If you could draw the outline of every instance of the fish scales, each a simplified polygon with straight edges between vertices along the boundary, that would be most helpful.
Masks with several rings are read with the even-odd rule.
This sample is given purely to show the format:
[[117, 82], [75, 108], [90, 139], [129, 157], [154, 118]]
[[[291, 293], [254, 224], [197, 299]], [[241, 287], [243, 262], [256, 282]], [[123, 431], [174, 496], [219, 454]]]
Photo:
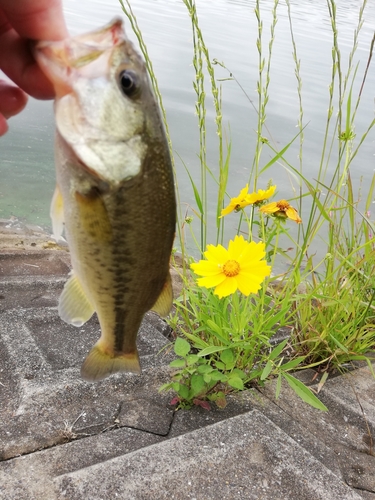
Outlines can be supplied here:
[[57, 130], [56, 145], [56, 159], [57, 185], [51, 208], [54, 231], [59, 236], [65, 223], [65, 233], [71, 253], [73, 273], [65, 286], [59, 302], [59, 314], [68, 323], [80, 326], [96, 311], [101, 327], [101, 337], [82, 365], [81, 375], [88, 380], [98, 380], [118, 371], [140, 371], [136, 342], [137, 333], [144, 315], [150, 308], [166, 316], [172, 304], [171, 280], [169, 273], [169, 261], [175, 232], [176, 210], [173, 176], [167, 141], [157, 105], [151, 90], [143, 62], [123, 33], [121, 21], [116, 20], [101, 30], [62, 42], [40, 43], [35, 52], [41, 67], [54, 84], [57, 95], [55, 108]]

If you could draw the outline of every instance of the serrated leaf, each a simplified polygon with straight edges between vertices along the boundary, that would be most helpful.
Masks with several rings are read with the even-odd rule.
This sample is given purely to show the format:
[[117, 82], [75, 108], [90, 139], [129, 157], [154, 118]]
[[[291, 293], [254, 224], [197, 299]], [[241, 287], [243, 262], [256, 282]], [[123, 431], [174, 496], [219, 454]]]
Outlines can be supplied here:
[[210, 365], [206, 364], [202, 364], [197, 367], [197, 372], [202, 374], [209, 373], [213, 371], [213, 367]]
[[211, 407], [208, 401], [207, 401], [196, 399], [193, 400], [194, 405], [200, 406], [204, 409], [209, 411], [210, 409], [211, 411]]
[[215, 366], [220, 370], [225, 370], [225, 366], [224, 363], [223, 363], [219, 361], [215, 361]]
[[226, 365], [227, 369], [229, 368], [227, 367], [234, 364], [234, 354], [232, 350], [230, 349], [226, 349], [220, 354], [220, 358], [222, 362]]
[[203, 378], [205, 383], [208, 384], [210, 383], [212, 378], [211, 375], [212, 374], [205, 373], [204, 375], [203, 373]]
[[296, 393], [301, 399], [313, 407], [318, 409], [322, 411], [328, 411], [328, 409], [313, 393], [313, 392], [300, 381], [294, 377], [287, 373], [283, 373], [283, 377], [285, 378], [289, 385]]
[[179, 337], [178, 336], [175, 342], [174, 349], [175, 354], [182, 357], [186, 357], [189, 352], [191, 347], [189, 343], [185, 340]]
[[200, 360], [199, 356], [195, 354], [192, 354], [187, 356], [186, 361], [188, 365], [192, 365], [196, 363]]
[[170, 362], [169, 366], [173, 368], [181, 368], [185, 367], [185, 360], [181, 359], [177, 359]]
[[189, 396], [189, 389], [186, 385], [180, 384], [179, 390], [177, 391], [176, 391], [180, 397], [181, 398], [187, 400], [188, 400]]
[[244, 371], [238, 368], [234, 368], [232, 372], [232, 374], [237, 376], [242, 379], [246, 378], [246, 375]]
[[216, 399], [215, 398], [215, 402], [218, 408], [224, 409], [227, 405], [227, 402], [225, 397], [223, 394], [223, 396]]
[[243, 390], [244, 389], [244, 385], [242, 379], [236, 376], [228, 378], [228, 384], [232, 387], [239, 390]]
[[191, 378], [191, 397], [193, 397], [201, 393], [205, 385], [204, 379], [202, 375], [193, 375]]

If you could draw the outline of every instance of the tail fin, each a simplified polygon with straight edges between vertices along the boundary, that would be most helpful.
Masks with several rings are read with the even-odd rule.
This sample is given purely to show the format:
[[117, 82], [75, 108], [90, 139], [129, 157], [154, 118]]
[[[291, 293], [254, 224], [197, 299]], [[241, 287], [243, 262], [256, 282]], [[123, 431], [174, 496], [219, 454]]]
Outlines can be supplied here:
[[140, 374], [141, 370], [138, 353], [136, 349], [134, 353], [123, 354], [119, 356], [112, 356], [103, 351], [96, 343], [84, 361], [81, 368], [81, 375], [84, 380], [93, 382], [96, 381], [101, 380], [114, 373], [121, 372], [130, 372]]

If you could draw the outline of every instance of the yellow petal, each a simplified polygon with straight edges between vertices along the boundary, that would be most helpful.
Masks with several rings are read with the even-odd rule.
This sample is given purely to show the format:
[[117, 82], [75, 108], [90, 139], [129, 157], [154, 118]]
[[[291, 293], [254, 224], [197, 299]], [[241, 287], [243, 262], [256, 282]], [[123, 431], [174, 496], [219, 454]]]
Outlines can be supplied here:
[[279, 209], [279, 208], [276, 202], [272, 202], [270, 203], [265, 205], [259, 208], [260, 212], [267, 214], [272, 214], [278, 211]]
[[248, 242], [244, 240], [243, 236], [242, 235], [240, 236], [236, 235], [233, 241], [232, 240], [229, 242], [228, 251], [229, 254], [231, 259], [236, 260], [238, 261], [241, 255], [246, 249], [248, 245]]
[[220, 268], [218, 264], [206, 260], [202, 260], [197, 263], [192, 263], [190, 266], [191, 268], [197, 275], [204, 276], [214, 275], [222, 272], [221, 266]]
[[247, 196], [247, 201], [251, 204], [258, 203], [267, 199], [271, 197], [274, 193], [276, 189], [276, 186], [270, 186], [270, 188], [266, 190], [259, 189], [257, 192], [252, 193]]
[[215, 287], [221, 283], [225, 280], [226, 280], [226, 276], [222, 273], [217, 275], [211, 276], [207, 276], [202, 278], [198, 278], [197, 282], [199, 286], [207, 288], [210, 288]]
[[228, 206], [221, 210], [221, 217], [225, 216], [232, 212], [236, 207], [236, 205], [235, 204], [231, 202]]
[[245, 267], [245, 266], [241, 267], [240, 275], [241, 273], [241, 275], [249, 277], [254, 276], [259, 276], [263, 278], [270, 275], [271, 271], [271, 267], [267, 265], [266, 261], [263, 260], [256, 263], [254, 263]]
[[265, 254], [265, 244], [262, 242], [257, 243], [253, 242], [249, 242], [241, 254], [238, 258], [238, 262], [240, 263], [241, 267], [246, 266], [252, 262], [256, 262], [264, 258]]
[[290, 207], [286, 210], [286, 214], [288, 218], [298, 223], [302, 223], [302, 219], [300, 218], [296, 209], [292, 207]]
[[247, 277], [241, 274], [236, 277], [237, 281], [238, 288], [241, 292], [242, 293], [247, 296], [251, 293], [255, 293], [261, 288], [261, 284], [263, 280], [263, 278], [259, 279], [256, 279], [252, 277]]
[[213, 246], [215, 245], [207, 245], [207, 249], [205, 253], [204, 251], [204, 256], [205, 256], [207, 260], [211, 261], [217, 264], [224, 264], [230, 257], [227, 250], [221, 245]]
[[219, 298], [225, 297], [232, 294], [236, 291], [237, 287], [237, 283], [236, 278], [230, 277], [232, 278], [227, 278], [221, 283], [216, 286], [214, 293], [219, 296]]

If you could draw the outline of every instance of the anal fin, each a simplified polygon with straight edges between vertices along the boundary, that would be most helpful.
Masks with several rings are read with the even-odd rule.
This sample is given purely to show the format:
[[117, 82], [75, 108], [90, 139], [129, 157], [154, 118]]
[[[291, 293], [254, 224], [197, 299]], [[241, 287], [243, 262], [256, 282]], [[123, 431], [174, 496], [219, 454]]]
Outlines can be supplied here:
[[70, 278], [66, 283], [59, 299], [58, 310], [60, 316], [62, 320], [71, 325], [79, 327], [89, 320], [95, 310], [94, 308], [87, 298], [78, 279], [73, 272]]
[[171, 277], [168, 271], [168, 276], [161, 292], [157, 300], [151, 309], [153, 311], [157, 313], [162, 317], [164, 317], [168, 315], [172, 307], [173, 303], [173, 294]]

